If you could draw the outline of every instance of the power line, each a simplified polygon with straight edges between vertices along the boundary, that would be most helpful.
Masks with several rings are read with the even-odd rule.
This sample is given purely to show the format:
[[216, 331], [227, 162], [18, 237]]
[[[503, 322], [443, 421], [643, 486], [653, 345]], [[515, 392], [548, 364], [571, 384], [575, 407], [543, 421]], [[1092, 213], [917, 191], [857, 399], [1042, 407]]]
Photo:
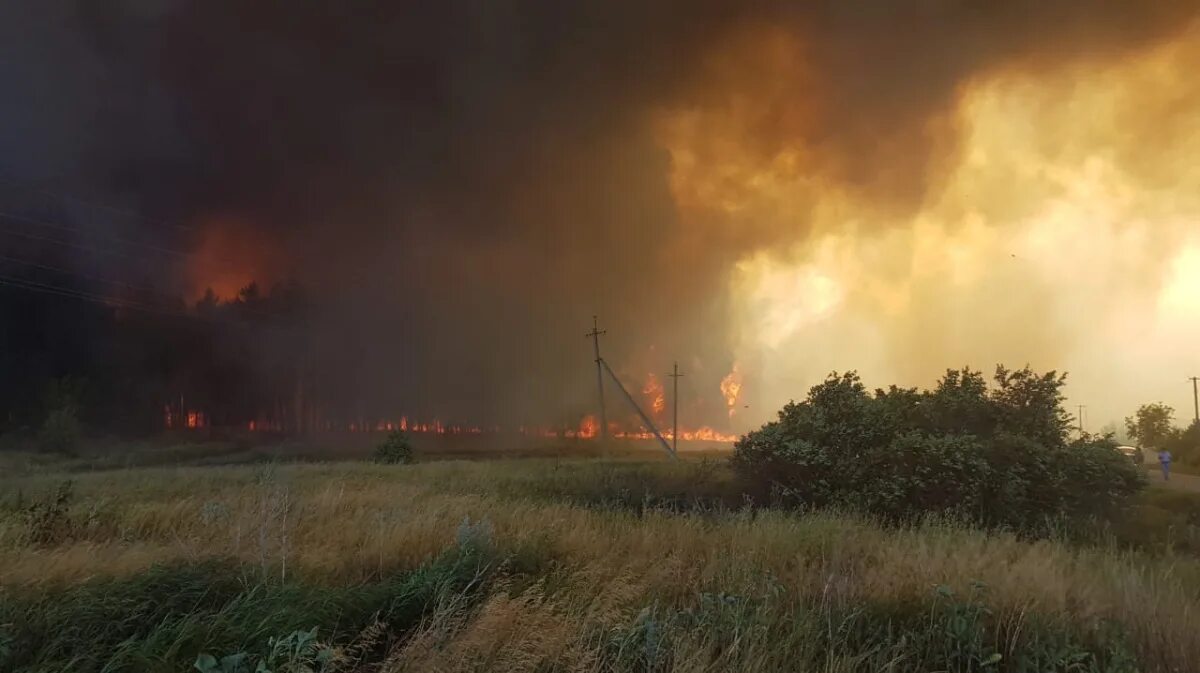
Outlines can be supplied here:
[[[23, 259], [15, 258], [0, 254], [0, 260], [8, 261], [91, 281], [111, 284], [133, 290], [159, 296], [173, 302], [183, 302], [183, 296], [164, 292], [145, 286], [130, 283], [90, 274], [85, 274], [58, 267]], [[278, 319], [286, 316], [255, 309], [243, 303], [238, 309], [264, 318]], [[114, 298], [105, 296], [105, 300], [119, 300], [122, 298]], [[36, 282], [26, 279], [19, 279], [23, 282]], [[88, 292], [77, 290], [67, 290], [73, 292]]]
[[[7, 228], [0, 226], [0, 233], [27, 239], [66, 247], [88, 253], [152, 262], [174, 266], [175, 261], [149, 257], [144, 254], [109, 246], [104, 247]], [[113, 284], [174, 299], [181, 298], [146, 287], [80, 273], [32, 261], [0, 255], [2, 259], [95, 281]], [[168, 254], [180, 259], [191, 258], [202, 266], [227, 269], [237, 266], [226, 260], [224, 264], [195, 258], [196, 254], [109, 236], [110, 240], [122, 245], [141, 247], [152, 252]], [[6, 219], [86, 235], [97, 235], [92, 232], [67, 225], [28, 217], [0, 210], [0, 220]], [[281, 316], [243, 306], [243, 310], [263, 317], [276, 318]]]
[[[55, 238], [37, 235], [26, 232], [0, 227], [0, 233], [27, 239], [56, 244], [86, 252], [143, 260], [148, 258], [126, 251], [111, 249], [102, 249], [91, 246]], [[0, 212], [0, 220], [5, 216]], [[161, 259], [155, 261], [164, 262]]]
[[79, 272], [30, 260], [12, 257], [0, 253], [0, 260], [2, 260], [35, 268], [71, 276], [95, 282], [106, 283], [120, 287], [150, 294], [154, 294], [176, 300], [182, 297], [168, 293], [146, 286]]
[[[209, 256], [200, 257], [198, 252], [175, 249], [120, 237], [93, 230], [0, 210], [0, 221], [6, 220], [68, 232], [87, 237], [106, 239], [111, 244], [104, 247], [7, 228], [0, 226], [0, 233], [27, 239], [66, 247], [90, 254], [105, 255], [153, 263], [174, 268], [178, 260], [187, 260], [188, 265], [197, 265], [204, 268], [228, 271], [242, 271], [246, 265], [229, 259]], [[200, 228], [145, 217], [137, 213], [104, 204], [92, 202], [69, 195], [23, 185], [11, 177], [0, 175], [0, 181], [20, 189], [44, 196], [75, 201], [96, 208], [101, 208], [124, 214], [147, 223], [167, 224], [189, 231], [196, 231]], [[370, 284], [367, 276], [349, 269], [345, 275], [362, 284]], [[175, 260], [167, 260], [146, 255], [146, 251], [170, 256]], [[122, 249], [117, 246], [136, 247], [138, 252]], [[257, 312], [262, 315], [273, 317], [269, 314]], [[601, 381], [598, 367], [597, 378]]]
[[[172, 299], [182, 299], [182, 297], [165, 293], [145, 287], [90, 275], [73, 272], [68, 270], [39, 263], [0, 255], [0, 259], [26, 264], [35, 267], [72, 275], [84, 279], [123, 285], [129, 288], [160, 295]], [[83, 251], [136, 259], [142, 259], [127, 252], [116, 250], [102, 250], [71, 242], [0, 228], [0, 233], [8, 234], [29, 239], [53, 243]], [[242, 309], [254, 314], [272, 318], [277, 318], [282, 316], [256, 310], [243, 305]]]
[[160, 313], [166, 315], [178, 315], [187, 316], [188, 314], [117, 297], [111, 297], [74, 289], [11, 276], [0, 275], [0, 283], [33, 291], [72, 297], [106, 305], [111, 307], [128, 308]]
[[[24, 215], [5, 210], [0, 210], [0, 218], [40, 227], [49, 228], [107, 240], [118, 245], [135, 247], [179, 258], [196, 257], [197, 253], [190, 251], [176, 249], [121, 237], [91, 229]], [[205, 266], [230, 268], [241, 266], [229, 260], [215, 259], [199, 259], [195, 261]], [[29, 238], [79, 247], [78, 245], [58, 239], [43, 238], [7, 230], [1, 230], [8, 233]], [[119, 211], [147, 223], [166, 222], [146, 218], [130, 211]], [[27, 187], [20, 187], [47, 196], [56, 197], [54, 193], [47, 190], [37, 190]], [[173, 225], [189, 231], [196, 231], [195, 227], [180, 225]], [[110, 249], [101, 252], [108, 254], [124, 254], [120, 251]], [[11, 179], [0, 176], [0, 182], [14, 183]], [[105, 207], [114, 210], [118, 210], [111, 207]]]
[[[195, 251], [177, 250], [139, 241], [124, 239], [100, 232], [35, 218], [0, 210], [0, 219], [7, 218], [33, 225], [49, 227], [83, 235], [105, 238], [122, 245], [134, 246], [180, 258], [192, 258], [194, 262], [209, 268], [241, 269], [243, 264], [228, 259], [208, 257], [201, 259]], [[135, 212], [96, 202], [92, 202], [70, 195], [24, 185], [11, 177], [0, 175], [0, 182], [5, 182], [19, 189], [50, 197], [74, 201], [91, 207], [113, 211], [150, 224], [162, 224], [188, 231], [198, 231], [202, 228], [147, 217]], [[60, 244], [82, 250], [129, 257], [133, 255], [120, 250], [97, 250], [71, 242], [14, 231], [10, 229], [0, 229], [0, 232], [35, 240]], [[362, 283], [368, 282], [365, 276], [350, 269], [346, 275]]]
[[160, 219], [150, 218], [134, 211], [91, 200], [84, 199], [74, 195], [59, 191], [58, 192], [42, 187], [34, 187], [23, 181], [7, 176], [0, 175], [0, 183], [5, 183], [14, 188], [61, 201], [70, 201], [81, 205], [100, 210], [104, 210], [146, 223], [164, 225], [190, 231], [195, 230], [196, 227]]
[[182, 257], [190, 256], [195, 253], [167, 248], [139, 241], [135, 241], [92, 231], [60, 223], [20, 215], [6, 211], [0, 209], [0, 217], [42, 227], [50, 228], [90, 236], [108, 239], [121, 245], [139, 247], [156, 252]]
[[[6, 220], [50, 228], [92, 237], [105, 238], [118, 245], [135, 246], [148, 251], [169, 255], [179, 260], [188, 260], [188, 264], [195, 264], [205, 268], [237, 271], [242, 269], [242, 264], [226, 258], [199, 257], [199, 253], [163, 247], [152, 244], [110, 236], [60, 223], [28, 217], [5, 211], [0, 209], [0, 221]], [[102, 247], [27, 232], [10, 228], [0, 227], [0, 233], [27, 239], [59, 245], [85, 252], [122, 257], [144, 261], [148, 260], [164, 265], [174, 265], [176, 261], [147, 257], [144, 253], [120, 249], [114, 246]], [[366, 276], [351, 270], [345, 275], [361, 283], [368, 283]]]
[[[161, 265], [175, 265], [177, 261], [148, 257], [142, 253], [110, 247], [99, 247], [74, 241], [35, 234], [10, 228], [0, 227], [0, 233], [36, 241], [51, 243], [89, 253], [155, 262]], [[198, 258], [196, 253], [171, 249], [128, 240], [109, 238], [119, 244], [138, 246], [150, 251], [172, 255], [178, 260], [187, 259], [204, 267], [228, 270], [239, 266], [228, 260], [213, 260]], [[68, 226], [15, 215], [4, 211], [0, 211], [0, 220], [9, 219], [19, 222], [49, 227], [86, 235], [96, 235], [89, 232]]]
[[[117, 297], [111, 297], [74, 289], [10, 276], [0, 275], [0, 284], [29, 291], [72, 298], [117, 308], [125, 308], [167, 316], [189, 319], [209, 323], [232, 324], [231, 321], [200, 315], [182, 310], [173, 310], [163, 306], [155, 306]], [[265, 329], [292, 332], [298, 332], [300, 328], [281, 325], [242, 323]], [[284, 316], [256, 311], [243, 306], [242, 308], [253, 314], [276, 319]]]

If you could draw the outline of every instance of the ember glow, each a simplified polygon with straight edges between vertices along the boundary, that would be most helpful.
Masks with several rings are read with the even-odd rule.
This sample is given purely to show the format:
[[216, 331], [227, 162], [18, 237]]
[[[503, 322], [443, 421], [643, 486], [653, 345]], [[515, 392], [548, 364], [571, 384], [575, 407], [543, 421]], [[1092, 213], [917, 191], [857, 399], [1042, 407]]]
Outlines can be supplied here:
[[173, 406], [169, 404], [164, 407], [163, 416], [163, 428], [169, 430], [196, 430], [209, 427], [210, 423], [204, 411], [198, 409], [184, 408], [178, 405]]
[[218, 298], [227, 300], [236, 298], [241, 290], [254, 282], [264, 289], [282, 278], [279, 241], [263, 232], [247, 220], [233, 216], [215, 216], [196, 219], [188, 228], [198, 241], [184, 268], [185, 282], [192, 299], [201, 299], [209, 290]]

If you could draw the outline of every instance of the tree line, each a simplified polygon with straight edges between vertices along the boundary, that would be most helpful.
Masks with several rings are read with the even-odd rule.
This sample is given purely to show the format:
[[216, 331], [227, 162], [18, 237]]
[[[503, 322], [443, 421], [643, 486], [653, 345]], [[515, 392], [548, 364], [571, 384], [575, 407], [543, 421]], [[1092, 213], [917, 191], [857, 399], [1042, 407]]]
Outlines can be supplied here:
[[1175, 459], [1187, 462], [1200, 462], [1200, 421], [1194, 421], [1185, 428], [1177, 427], [1175, 420], [1175, 411], [1171, 406], [1157, 402], [1141, 405], [1134, 415], [1125, 419], [1125, 429], [1129, 439], [1144, 448], [1168, 450]]
[[108, 302], [31, 292], [19, 287], [0, 286], [0, 313], [5, 328], [0, 332], [0, 433], [32, 436], [49, 433], [44, 439], [60, 446], [83, 426], [93, 433], [138, 436], [161, 432], [167, 425], [186, 426], [190, 412], [192, 424], [231, 426], [262, 422], [279, 427], [296, 426], [303, 414], [296, 401], [308, 392], [305, 366], [311, 351], [310, 302], [302, 286], [285, 282], [265, 291], [250, 283], [233, 298], [224, 301], [209, 291], [199, 301], [149, 306], [116, 300]]

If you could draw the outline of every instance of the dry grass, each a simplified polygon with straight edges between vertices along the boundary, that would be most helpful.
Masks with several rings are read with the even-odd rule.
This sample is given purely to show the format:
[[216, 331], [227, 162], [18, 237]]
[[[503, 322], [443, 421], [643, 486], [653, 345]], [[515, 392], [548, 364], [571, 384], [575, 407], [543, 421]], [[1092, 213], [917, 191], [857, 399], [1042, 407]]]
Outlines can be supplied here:
[[[83, 522], [70, 538], [50, 547], [31, 545], [16, 513], [0, 514], [0, 587], [78, 582], [95, 576], [125, 576], [165, 561], [228, 556], [260, 569], [265, 577], [287, 576], [325, 584], [357, 583], [416, 568], [450, 546], [463, 519], [489, 521], [499, 555], [515, 559], [533, 556], [554, 561], [553, 571], [529, 585], [500, 587], [481, 606], [445, 605], [392, 656], [386, 670], [414, 671], [594, 669], [616, 632], [636, 622], [643, 610], [687, 610], [705, 593], [774, 598], [760, 608], [779, 620], [794, 619], [803, 606], [822, 605], [830, 615], [861, 605], [928, 601], [934, 586], [945, 585], [964, 596], [975, 582], [985, 583], [987, 605], [1014, 624], [1031, 614], [1078, 624], [1111, 619], [1123, 625], [1147, 670], [1184, 671], [1200, 666], [1200, 641], [1193, 629], [1200, 612], [1200, 567], [1195, 561], [1016, 539], [934, 522], [907, 529], [885, 529], [852, 516], [739, 511], [700, 515], [610, 510], [551, 501], [545, 495], [612, 481], [632, 470], [651, 471], [668, 480], [714, 479], [708, 469], [693, 464], [632, 466], [592, 461], [522, 461], [432, 463], [400, 468], [356, 464], [132, 470], [78, 475], [75, 511]], [[733, 656], [700, 633], [683, 634], [672, 644], [675, 670], [717, 670]], [[739, 636], [735, 659], [742, 670], [770, 670], [779, 664], [778, 631], [767, 629]], [[62, 475], [47, 474], [0, 481], [0, 500], [49, 492]], [[862, 662], [845, 661], [828, 670], [854, 670]]]

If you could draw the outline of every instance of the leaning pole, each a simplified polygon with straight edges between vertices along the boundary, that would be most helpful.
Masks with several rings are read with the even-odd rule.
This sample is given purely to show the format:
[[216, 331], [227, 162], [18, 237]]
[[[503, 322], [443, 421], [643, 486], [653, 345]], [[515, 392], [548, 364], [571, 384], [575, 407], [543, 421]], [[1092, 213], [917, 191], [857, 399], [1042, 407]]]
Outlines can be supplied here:
[[673, 460], [678, 460], [677, 454], [661, 434], [651, 420], [644, 412], [622, 384], [605, 360], [599, 359], [600, 363], [613, 381], [618, 389], [640, 417], [645, 425], [653, 434], [663, 448]]

